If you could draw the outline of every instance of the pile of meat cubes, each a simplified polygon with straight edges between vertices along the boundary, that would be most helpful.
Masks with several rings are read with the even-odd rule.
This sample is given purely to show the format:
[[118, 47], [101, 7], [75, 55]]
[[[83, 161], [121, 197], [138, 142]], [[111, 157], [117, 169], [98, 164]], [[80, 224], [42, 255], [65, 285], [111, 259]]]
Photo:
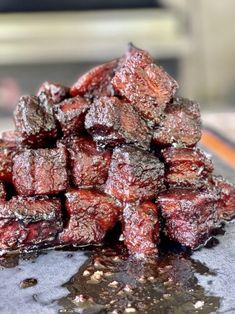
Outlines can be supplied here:
[[107, 232], [121, 221], [124, 242], [130, 253], [140, 256], [157, 254], [160, 234], [164, 234], [172, 240], [192, 249], [196, 249], [207, 241], [212, 231], [222, 219], [232, 219], [235, 214], [235, 187], [221, 178], [213, 176], [213, 165], [209, 157], [196, 146], [201, 136], [200, 108], [196, 102], [175, 96], [178, 86], [177, 82], [160, 67], [154, 63], [149, 53], [130, 45], [127, 51], [121, 58], [96, 67], [85, 74], [70, 88], [51, 82], [43, 83], [36, 96], [21, 96], [14, 113], [15, 130], [2, 132], [0, 146], [0, 248], [2, 252], [60, 245], [93, 245], [103, 243]]

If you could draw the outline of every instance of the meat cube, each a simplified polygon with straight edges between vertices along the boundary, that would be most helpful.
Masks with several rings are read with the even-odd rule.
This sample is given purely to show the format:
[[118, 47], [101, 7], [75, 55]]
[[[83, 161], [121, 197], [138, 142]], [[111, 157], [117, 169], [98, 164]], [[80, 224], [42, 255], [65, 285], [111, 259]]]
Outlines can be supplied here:
[[116, 97], [102, 97], [94, 102], [86, 116], [85, 121], [85, 126], [87, 130], [93, 137], [96, 142], [101, 145], [106, 145], [113, 146], [124, 143], [131, 143], [144, 149], [148, 149], [151, 141], [151, 133], [145, 122], [141, 118], [135, 110], [130, 104], [122, 102]]
[[107, 182], [106, 183], [105, 192], [121, 201], [130, 202], [138, 200], [147, 200], [154, 199], [157, 193], [163, 186], [164, 165], [159, 160], [159, 159], [152, 154], [130, 146], [126, 146], [114, 149]]
[[84, 125], [85, 115], [89, 107], [89, 104], [87, 100], [79, 96], [76, 96], [76, 97], [64, 100], [64, 101], [60, 103], [56, 109], [55, 108], [56, 112], [55, 116], [57, 120], [58, 120], [64, 135], [76, 134], [84, 129]]
[[12, 163], [13, 165], [12, 159], [16, 152], [16, 147], [14, 143], [7, 142], [3, 140], [0, 140], [0, 179], [1, 181], [5, 181], [11, 183], [12, 181]]
[[166, 106], [164, 119], [163, 117], [159, 125], [155, 130], [153, 136], [153, 143], [157, 145], [164, 146], [168, 146], [174, 144], [185, 146], [193, 146], [200, 140], [201, 136], [201, 129], [200, 108], [198, 104], [190, 100], [183, 98], [175, 98], [172, 103], [170, 103]]
[[125, 243], [130, 253], [136, 254], [139, 256], [153, 255], [157, 253], [157, 245], [159, 238], [159, 225], [156, 205], [149, 201], [139, 204], [127, 204], [125, 208], [123, 213], [124, 223], [124, 232]]
[[133, 54], [137, 50], [133, 45], [129, 45], [128, 49], [122, 58], [113, 60], [104, 64], [99, 65], [93, 68], [78, 79], [73, 85], [70, 89], [70, 93], [73, 97], [78, 95], [93, 99], [94, 98], [98, 98], [104, 96], [114, 96], [114, 90], [111, 81], [114, 75], [116, 70], [125, 62], [126, 58]]
[[83, 219], [79, 219], [75, 217], [71, 217], [68, 225], [60, 235], [59, 238], [60, 243], [63, 244], [81, 245], [81, 246], [85, 245], [94, 244], [100, 244], [105, 236], [105, 233], [98, 223], [89, 217], [84, 217]]
[[219, 192], [218, 211], [218, 218], [221, 220], [230, 220], [235, 218], [235, 185], [230, 183], [221, 177], [213, 177], [212, 182], [215, 187]]
[[3, 182], [0, 181], [0, 201], [4, 201], [6, 198], [6, 192], [5, 187], [3, 183]]
[[217, 218], [217, 207], [218, 197], [215, 190], [208, 190], [200, 191], [189, 189], [177, 189], [173, 189], [163, 192], [158, 195], [157, 203], [164, 219], [165, 219], [165, 231], [168, 237], [180, 243], [193, 249], [195, 249], [204, 244], [210, 236], [212, 230], [214, 229]]
[[73, 97], [78, 95], [83, 96], [90, 99], [97, 98], [104, 96], [114, 96], [114, 90], [111, 81], [114, 75], [116, 70], [125, 62], [126, 58], [133, 54], [137, 50], [133, 45], [129, 45], [128, 49], [122, 58], [113, 60], [104, 64], [99, 65], [93, 68], [78, 79], [76, 83], [70, 88], [70, 93]]
[[41, 101], [37, 96], [22, 96], [19, 101], [14, 113], [14, 117], [16, 128], [20, 135], [20, 141], [24, 144], [35, 146], [41, 145], [52, 139], [57, 137], [57, 128], [55, 119], [50, 108], [43, 103]]
[[0, 250], [13, 250], [21, 248], [33, 248], [38, 246], [50, 244], [55, 238], [58, 232], [62, 231], [61, 204], [57, 198], [37, 198], [31, 197], [27, 198], [23, 197], [13, 197], [9, 202], [0, 202]]
[[116, 223], [120, 213], [120, 208], [113, 199], [109, 196], [97, 190], [93, 189], [73, 189], [66, 193], [66, 207], [69, 217], [73, 216], [78, 218], [82, 218], [88, 215], [91, 219], [96, 220], [99, 225], [101, 225], [102, 229], [107, 230], [111, 229]]
[[67, 97], [69, 97], [69, 88], [62, 85], [58, 83], [49, 81], [45, 81], [40, 87], [37, 93], [37, 97], [38, 96], [42, 93], [45, 93], [49, 100], [50, 99], [53, 105], [61, 102], [62, 101]]
[[213, 165], [211, 159], [204, 153], [200, 149], [182, 148], [177, 148], [172, 147], [165, 149], [162, 153], [166, 169], [165, 174], [165, 182], [167, 186], [174, 187], [186, 187], [199, 188], [204, 187], [208, 185], [208, 180], [211, 176], [213, 169]]
[[145, 118], [152, 122], [152, 124], [158, 124], [160, 121], [160, 117], [165, 108], [166, 105], [174, 95], [178, 86], [177, 82], [171, 77], [160, 67], [154, 64], [150, 55], [145, 51], [132, 47], [130, 53], [125, 56], [120, 67], [116, 71], [112, 81], [115, 90], [122, 96], [132, 103], [132, 104], [140, 113]]
[[16, 190], [19, 195], [24, 195], [28, 196], [33, 195], [54, 194], [66, 190], [68, 185], [67, 166], [67, 153], [65, 148], [63, 146], [53, 149], [39, 149], [35, 150], [31, 149], [27, 149], [21, 152], [15, 156], [13, 163], [13, 180]]
[[84, 186], [95, 186], [104, 184], [107, 179], [112, 153], [108, 150], [99, 150], [96, 148], [96, 144], [91, 138], [87, 137], [72, 137], [67, 146], [69, 152], [70, 160], [71, 175], [73, 182], [77, 187]]
[[78, 96], [76, 95], [84, 96], [88, 98], [94, 98], [92, 97], [98, 98], [102, 96], [113, 96], [114, 92], [111, 84], [111, 80], [114, 74], [114, 71], [118, 64], [118, 59], [117, 59], [93, 68], [78, 79], [76, 83], [71, 87], [70, 92], [71, 96]]
[[65, 243], [79, 245], [94, 244], [98, 244], [104, 239], [106, 232], [114, 227], [119, 218], [120, 208], [116, 204], [112, 198], [96, 190], [76, 189], [66, 193], [66, 207], [69, 217], [68, 224], [60, 236], [60, 242]]

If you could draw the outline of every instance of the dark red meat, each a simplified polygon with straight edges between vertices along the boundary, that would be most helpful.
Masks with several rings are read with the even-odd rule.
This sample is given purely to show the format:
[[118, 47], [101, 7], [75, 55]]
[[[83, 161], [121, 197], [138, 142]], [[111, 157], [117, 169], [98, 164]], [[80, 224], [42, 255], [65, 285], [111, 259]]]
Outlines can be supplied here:
[[69, 153], [70, 159], [70, 163], [71, 175], [74, 183], [77, 187], [82, 186], [95, 186], [104, 184], [108, 176], [108, 172], [110, 164], [112, 153], [108, 150], [99, 150], [96, 148], [96, 144], [91, 138], [87, 137], [74, 137], [68, 142], [67, 146]]
[[212, 172], [214, 168], [211, 159], [204, 153], [199, 149], [183, 148], [177, 148], [172, 147], [165, 149], [162, 153], [166, 169], [165, 174], [165, 181], [168, 186], [174, 187], [184, 187], [199, 188], [204, 187], [208, 185], [208, 179], [210, 179]]
[[37, 95], [38, 97], [41, 93], [45, 93], [49, 100], [50, 99], [53, 105], [59, 103], [69, 96], [69, 88], [62, 85], [58, 83], [49, 81], [45, 81], [40, 87], [37, 93]]
[[4, 183], [0, 181], [0, 201], [4, 201], [6, 198], [6, 192], [5, 188]]
[[31, 149], [27, 149], [23, 151], [16, 155], [14, 159], [13, 172], [13, 180], [17, 193], [21, 195], [31, 195], [52, 194], [57, 193], [64, 190], [68, 187], [67, 164], [67, 153], [65, 148], [63, 146], [53, 149], [39, 149], [35, 150]]
[[79, 96], [76, 96], [76, 97], [64, 100], [64, 101], [60, 103], [56, 109], [56, 113], [55, 116], [57, 120], [58, 120], [64, 135], [68, 135], [75, 134], [83, 130], [84, 128], [84, 123], [85, 115], [89, 107], [89, 104], [87, 100]]
[[91, 218], [99, 223], [104, 230], [107, 230], [112, 228], [116, 222], [118, 218], [120, 213], [120, 209], [114, 200], [109, 196], [97, 190], [93, 189], [74, 189], [66, 193], [66, 207], [69, 217], [75, 216], [78, 218], [82, 218], [87, 215]]
[[22, 143], [30, 145], [35, 146], [41, 145], [52, 139], [57, 137], [57, 128], [54, 116], [53, 117], [52, 111], [45, 98], [40, 100], [37, 96], [22, 96], [19, 101], [15, 110], [14, 114], [14, 118], [17, 131], [20, 135], [20, 139]]
[[93, 137], [97, 144], [113, 146], [124, 143], [130, 143], [148, 150], [151, 139], [151, 134], [149, 129], [146, 124], [131, 105], [121, 101], [116, 97], [102, 97], [93, 103], [85, 119], [85, 126], [88, 131]]
[[116, 91], [130, 101], [135, 108], [139, 111], [142, 116], [150, 121], [154, 124], [158, 124], [160, 121], [160, 117], [166, 105], [174, 95], [178, 86], [177, 82], [172, 78], [160, 67], [154, 64], [153, 65], [153, 60], [147, 52], [133, 47], [130, 52], [124, 58], [120, 67], [116, 71], [115, 75], [112, 80], [112, 83]]
[[126, 245], [130, 253], [136, 254], [140, 256], [153, 255], [157, 253], [157, 244], [159, 240], [159, 229], [160, 229], [158, 220], [157, 209], [156, 205], [148, 201], [140, 204], [127, 204], [124, 209], [123, 216], [124, 222], [123, 231]]
[[124, 55], [124, 56], [119, 59], [113, 60], [104, 64], [99, 65], [93, 68], [89, 71], [80, 77], [73, 85], [70, 89], [70, 94], [73, 96], [78, 96], [76, 95], [84, 96], [88, 98], [98, 98], [104, 96], [114, 96], [114, 90], [111, 81], [114, 75], [116, 70], [122, 66], [128, 56], [129, 57], [135, 53], [137, 49], [133, 45], [129, 45], [128, 49]]
[[89, 217], [84, 217], [84, 219], [79, 219], [75, 217], [71, 217], [68, 225], [61, 234], [60, 233], [59, 239], [62, 244], [84, 245], [95, 244], [100, 244], [105, 236], [106, 233], [104, 231], [97, 222], [92, 219], [88, 216]]
[[98, 66], [92, 69], [79, 78], [77, 82], [71, 87], [70, 92], [71, 96], [78, 96], [76, 95], [84, 96], [89, 98], [105, 96], [113, 96], [114, 92], [111, 84], [111, 80], [114, 74], [114, 71], [118, 64], [118, 60], [114, 60], [107, 63]]
[[168, 237], [178, 242], [183, 245], [188, 246], [193, 249], [195, 249], [204, 244], [210, 236], [211, 232], [215, 226], [215, 223], [217, 219], [217, 209], [218, 197], [214, 190], [199, 191], [190, 189], [174, 189], [166, 191], [159, 194], [157, 201], [159, 207], [165, 220], [165, 231]]
[[154, 199], [157, 193], [163, 186], [164, 165], [159, 160], [159, 159], [152, 154], [130, 146], [125, 146], [120, 148], [115, 148], [113, 154], [107, 182], [106, 182], [105, 192], [121, 201], [129, 202], [136, 201]]
[[50, 244], [55, 238], [58, 232], [62, 231], [61, 206], [60, 201], [55, 198], [34, 198], [14, 197], [9, 202], [0, 202], [0, 249], [5, 250], [12, 250], [24, 247], [32, 247], [44, 244]]
[[213, 177], [212, 182], [213, 186], [215, 186], [219, 193], [220, 197], [219, 196], [218, 207], [218, 218], [221, 220], [230, 220], [234, 218], [235, 218], [235, 185], [230, 183], [221, 177]]
[[153, 136], [153, 143], [160, 146], [168, 146], [173, 144], [177, 144], [185, 146], [193, 146], [200, 140], [201, 136], [201, 128], [200, 109], [199, 104], [184, 98], [174, 98], [173, 103], [169, 103], [166, 107], [163, 117], [159, 125], [155, 130]]
[[120, 210], [112, 198], [96, 190], [76, 189], [66, 193], [66, 207], [69, 217], [68, 224], [60, 236], [60, 242], [65, 243], [78, 245], [93, 244], [97, 244], [101, 242], [105, 236], [107, 231], [113, 228], [119, 218]]
[[11, 183], [12, 181], [12, 163], [13, 165], [12, 159], [16, 152], [16, 147], [14, 143], [3, 141], [5, 140], [0, 140], [0, 179], [1, 181], [5, 181]]

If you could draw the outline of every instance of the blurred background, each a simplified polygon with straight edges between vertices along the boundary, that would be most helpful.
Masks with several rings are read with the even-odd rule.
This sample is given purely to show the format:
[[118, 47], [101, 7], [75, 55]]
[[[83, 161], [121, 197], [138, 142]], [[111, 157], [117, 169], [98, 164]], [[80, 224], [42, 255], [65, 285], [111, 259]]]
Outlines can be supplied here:
[[234, 0], [215, 1], [211, 0], [101, 0], [56, 0], [25, 1], [11, 0], [0, 0], [0, 129], [10, 128], [12, 124], [8, 117], [12, 112], [19, 96], [23, 94], [34, 94], [43, 80], [51, 80], [58, 81], [66, 85], [70, 85], [83, 73], [95, 65], [104, 62], [122, 55], [130, 41], [139, 47], [150, 51], [157, 63], [162, 65], [180, 84], [179, 94], [199, 101], [203, 112], [204, 124], [213, 126], [235, 140], [235, 37]]

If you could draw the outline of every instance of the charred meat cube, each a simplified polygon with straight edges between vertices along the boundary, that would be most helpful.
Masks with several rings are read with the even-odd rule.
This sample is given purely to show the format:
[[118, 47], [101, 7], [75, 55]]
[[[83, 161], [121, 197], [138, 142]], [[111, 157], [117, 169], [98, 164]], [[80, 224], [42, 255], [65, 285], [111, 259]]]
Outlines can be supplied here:
[[93, 98], [93, 97], [97, 98], [103, 96], [113, 96], [114, 92], [111, 84], [111, 80], [114, 74], [114, 71], [118, 64], [118, 60], [114, 60], [107, 63], [98, 66], [92, 69], [79, 78], [77, 82], [71, 87], [70, 92], [71, 96], [78, 96], [76, 95], [84, 96], [88, 98]]
[[124, 143], [131, 143], [145, 149], [149, 148], [151, 137], [151, 133], [146, 124], [130, 104], [122, 102], [116, 97], [102, 97], [94, 102], [86, 116], [85, 121], [85, 126], [87, 130], [98, 144], [113, 146]]
[[57, 120], [58, 120], [64, 135], [76, 134], [84, 129], [84, 125], [85, 115], [89, 107], [89, 103], [86, 99], [79, 96], [76, 96], [76, 97], [64, 100], [65, 101], [61, 102], [55, 110], [56, 112], [55, 116]]
[[78, 218], [74, 216], [70, 218], [68, 226], [64, 229], [64, 230], [59, 236], [59, 240], [61, 244], [63, 244], [82, 245], [80, 246], [91, 244], [100, 244], [105, 236], [106, 233], [101, 227], [98, 223], [88, 216], [81, 219]]
[[112, 228], [116, 223], [120, 213], [120, 208], [113, 199], [109, 196], [97, 190], [93, 189], [73, 189], [66, 193], [66, 207], [69, 217], [75, 216], [78, 218], [82, 218], [87, 215], [94, 220], [98, 222], [104, 230], [108, 230]]
[[41, 103], [40, 99], [36, 96], [22, 96], [19, 101], [14, 113], [14, 117], [16, 128], [19, 133], [21, 138], [21, 142], [24, 144], [32, 145], [36, 146], [40, 144], [45, 143], [49, 140], [57, 137], [57, 128], [55, 119], [50, 108]]
[[149, 201], [139, 204], [127, 204], [125, 208], [123, 213], [124, 225], [124, 232], [125, 243], [130, 253], [136, 254], [140, 256], [152, 255], [157, 253], [157, 245], [159, 237], [159, 225], [156, 205]]
[[6, 192], [5, 187], [3, 183], [3, 182], [0, 181], [0, 201], [4, 200], [3, 201], [6, 199]]
[[7, 142], [3, 140], [0, 140], [0, 179], [1, 181], [5, 181], [11, 183], [12, 181], [12, 166], [13, 164], [12, 159], [16, 152], [16, 147], [14, 143]]
[[195, 249], [204, 244], [210, 236], [212, 230], [214, 229], [217, 218], [217, 207], [218, 197], [214, 190], [208, 190], [200, 191], [188, 189], [179, 189], [179, 188], [166, 191], [159, 194], [157, 201], [159, 207], [165, 220], [165, 231], [168, 237], [178, 242], [183, 245], [190, 247], [191, 249]]
[[160, 117], [165, 108], [166, 105], [174, 95], [178, 86], [177, 82], [171, 77], [160, 67], [154, 64], [150, 55], [145, 51], [132, 47], [130, 53], [126, 55], [122, 62], [120, 67], [116, 71], [112, 81], [114, 88], [118, 93], [132, 103], [133, 106], [139, 111], [142, 116], [152, 122], [152, 124], [158, 124], [160, 121]]
[[200, 108], [198, 104], [190, 100], [183, 98], [175, 98], [172, 103], [169, 103], [166, 108], [164, 114], [165, 115], [162, 119], [159, 125], [155, 130], [153, 136], [153, 143], [157, 145], [164, 146], [168, 146], [174, 144], [178, 144], [184, 146], [193, 146], [200, 140], [201, 136], [201, 129]]
[[91, 138], [87, 137], [72, 137], [68, 142], [67, 146], [69, 153], [71, 174], [73, 182], [77, 187], [82, 186], [95, 186], [104, 184], [107, 179], [111, 158], [111, 152], [108, 150], [99, 150], [96, 148], [96, 144]]
[[200, 149], [182, 148], [177, 148], [172, 147], [165, 149], [162, 153], [166, 169], [165, 172], [165, 182], [167, 186], [176, 187], [190, 187], [199, 188], [204, 187], [208, 184], [208, 180], [211, 176], [213, 169], [213, 165], [211, 159], [206, 156]]
[[230, 183], [221, 177], [216, 177], [214, 176], [212, 180], [213, 186], [217, 189], [219, 193], [218, 210], [218, 218], [221, 220], [230, 220], [234, 218], [235, 218], [235, 185]]
[[53, 149], [39, 149], [35, 150], [31, 149], [27, 149], [23, 151], [16, 155], [14, 159], [13, 170], [13, 180], [16, 190], [19, 195], [25, 195], [27, 196], [31, 195], [54, 194], [66, 190], [68, 185], [67, 166], [67, 150], [63, 146]]
[[0, 249], [5, 250], [13, 250], [26, 247], [31, 248], [42, 245], [50, 244], [55, 238], [58, 232], [62, 230], [61, 208], [61, 204], [59, 200], [55, 198], [37, 198], [31, 197], [27, 198], [23, 197], [13, 197], [9, 202], [0, 203]]
[[118, 59], [113, 60], [104, 64], [99, 65], [93, 68], [89, 71], [80, 77], [73, 85], [70, 89], [70, 93], [73, 97], [78, 95], [93, 99], [94, 98], [98, 98], [104, 96], [112, 96], [115, 94], [113, 86], [111, 83], [112, 78], [114, 77], [115, 73], [124, 63], [126, 59], [134, 54], [138, 50], [133, 45], [129, 45], [128, 49], [124, 55], [124, 56]]
[[45, 81], [40, 87], [37, 93], [37, 95], [38, 97], [41, 93], [45, 93], [49, 100], [50, 99], [53, 105], [59, 103], [69, 96], [69, 88], [62, 85], [58, 83], [49, 81]]
[[130, 146], [126, 146], [114, 149], [107, 182], [106, 183], [105, 192], [121, 201], [130, 202], [138, 200], [147, 200], [154, 199], [157, 193], [163, 186], [164, 165], [159, 160], [159, 159], [152, 154]]
[[66, 207], [69, 217], [68, 224], [59, 237], [61, 242], [64, 243], [79, 245], [94, 244], [100, 243], [104, 238], [108, 230], [112, 229], [118, 220], [119, 219], [120, 209], [116, 204], [113, 199], [103, 193], [95, 190], [77, 189], [66, 193]]

